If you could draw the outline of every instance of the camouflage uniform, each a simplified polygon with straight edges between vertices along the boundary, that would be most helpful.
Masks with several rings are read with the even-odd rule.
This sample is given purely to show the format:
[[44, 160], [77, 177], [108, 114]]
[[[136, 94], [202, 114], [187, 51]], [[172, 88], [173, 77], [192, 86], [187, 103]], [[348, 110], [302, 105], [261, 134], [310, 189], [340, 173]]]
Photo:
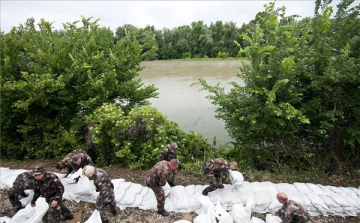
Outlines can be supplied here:
[[229, 183], [227, 181], [228, 173], [230, 165], [229, 162], [224, 159], [220, 158], [215, 158], [211, 160], [204, 163], [203, 167], [204, 173], [210, 185], [210, 186], [206, 188], [207, 192], [210, 192], [215, 190], [218, 188], [223, 188], [223, 184]]
[[170, 168], [169, 163], [170, 162], [165, 161], [161, 161], [156, 164], [153, 167], [147, 175], [146, 182], [149, 187], [154, 191], [157, 201], [157, 207], [158, 211], [164, 211], [165, 198], [165, 194], [162, 188], [166, 183], [168, 179], [172, 178], [173, 172]]
[[275, 212], [275, 215], [279, 216], [282, 220], [283, 223], [296, 223], [309, 222], [312, 220], [311, 219], [309, 215], [301, 205], [296, 202], [292, 200], [288, 200], [285, 204], [283, 204], [282, 208]]
[[24, 172], [24, 173], [19, 174], [16, 178], [12, 186], [7, 193], [7, 195], [13, 207], [15, 212], [16, 212], [21, 209], [22, 209], [22, 205], [18, 198], [20, 194], [23, 198], [29, 196], [23, 191], [29, 189], [34, 189], [35, 187], [35, 180], [33, 176], [28, 172]]
[[[64, 156], [66, 157], [59, 162], [62, 164], [63, 168], [67, 168], [68, 169], [67, 174], [66, 176], [70, 174], [74, 169], [75, 173], [80, 168], [82, 168], [87, 165], [92, 165], [93, 167], [93, 161], [92, 159], [85, 151], [81, 150], [75, 150]], [[78, 165], [77, 166], [74, 162], [73, 164], [72, 157], [75, 155], [81, 155], [81, 163]]]
[[105, 209], [107, 205], [110, 205], [111, 210], [115, 215], [116, 211], [116, 206], [114, 190], [113, 189], [114, 187], [109, 176], [104, 170], [96, 168], [94, 173], [90, 180], [94, 180], [94, 184], [96, 188], [96, 190], [100, 192], [97, 198], [96, 203], [96, 208], [99, 212], [101, 216], [101, 218], [103, 222], [107, 220], [107, 216], [106, 211]]
[[[172, 142], [171, 144], [167, 145], [163, 151], [161, 153], [158, 159], [158, 162], [164, 160], [165, 160], [169, 162], [173, 159], [177, 159], [177, 156], [178, 148], [176, 143]], [[176, 173], [174, 169], [172, 177], [168, 179], [168, 182], [170, 186], [175, 186], [174, 179], [175, 179], [175, 175]]]
[[[56, 175], [52, 173], [44, 173], [44, 177], [40, 180], [35, 180], [36, 185], [36, 189], [34, 191], [34, 196], [31, 204], [35, 204], [35, 203], [40, 196], [44, 197], [46, 201], [49, 205], [48, 216], [48, 222], [50, 223], [61, 222], [61, 216], [64, 216], [66, 218], [72, 218], [72, 215], [70, 211], [62, 202], [62, 196], [64, 192], [64, 186]], [[53, 200], [57, 201], [57, 207], [50, 207]]]

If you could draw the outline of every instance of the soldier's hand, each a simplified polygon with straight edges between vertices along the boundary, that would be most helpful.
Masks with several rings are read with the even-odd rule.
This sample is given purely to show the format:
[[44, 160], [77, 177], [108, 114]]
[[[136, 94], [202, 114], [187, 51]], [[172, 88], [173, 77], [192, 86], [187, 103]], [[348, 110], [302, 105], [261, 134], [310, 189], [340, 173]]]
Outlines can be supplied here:
[[56, 207], [58, 202], [55, 200], [53, 200], [50, 206], [52, 207]]

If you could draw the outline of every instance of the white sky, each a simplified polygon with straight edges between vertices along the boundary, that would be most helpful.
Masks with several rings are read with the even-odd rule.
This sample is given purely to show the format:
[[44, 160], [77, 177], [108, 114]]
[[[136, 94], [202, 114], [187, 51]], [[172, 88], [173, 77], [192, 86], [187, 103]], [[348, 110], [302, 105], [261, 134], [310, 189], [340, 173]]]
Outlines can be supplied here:
[[[56, 29], [63, 29], [62, 23], [67, 22], [71, 23], [78, 20], [81, 20], [81, 16], [92, 17], [95, 19], [101, 19], [98, 23], [115, 31], [117, 27], [127, 24], [131, 24], [139, 28], [143, 28], [147, 25], [154, 25], [156, 29], [161, 29], [165, 27], [170, 29], [184, 25], [191, 25], [192, 22], [201, 20], [208, 25], [212, 22], [221, 20], [223, 23], [233, 21], [240, 27], [243, 23], [247, 23], [254, 18], [257, 13], [264, 10], [263, 5], [271, 1], [249, 1], [251, 0], [231, 1], [114, 1], [60, 1], [56, 0], [40, 1], [33, 1], [25, 0], [21, 1], [11, 0], [1, 0], [1, 31], [8, 32], [15, 26], [25, 23], [27, 18], [33, 17], [37, 24], [42, 17], [47, 21], [54, 22], [53, 27]], [[315, 0], [277, 0], [275, 6], [277, 7], [286, 6], [286, 15], [290, 15], [297, 14], [303, 17], [312, 16], [314, 12]], [[358, 5], [360, 0], [356, 0]], [[339, 2], [337, 0], [333, 6]]]

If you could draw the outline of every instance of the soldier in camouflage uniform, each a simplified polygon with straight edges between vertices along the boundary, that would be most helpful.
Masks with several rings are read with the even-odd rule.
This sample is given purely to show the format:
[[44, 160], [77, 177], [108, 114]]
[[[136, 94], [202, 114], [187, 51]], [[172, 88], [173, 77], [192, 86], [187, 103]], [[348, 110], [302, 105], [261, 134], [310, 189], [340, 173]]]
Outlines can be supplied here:
[[94, 184], [96, 188], [96, 190], [100, 192], [97, 198], [96, 203], [96, 208], [99, 212], [101, 216], [101, 219], [103, 223], [109, 223], [105, 209], [107, 205], [109, 205], [112, 213], [114, 216], [117, 214], [114, 190], [114, 187], [108, 174], [103, 170], [90, 165], [88, 165], [84, 167], [83, 171], [83, 175], [87, 176], [89, 179], [94, 181]]
[[[164, 160], [168, 161], [169, 162], [173, 159], [177, 159], [178, 145], [174, 142], [171, 143], [165, 147], [165, 148], [161, 153], [158, 159], [158, 162]], [[172, 178], [168, 179], [167, 183], [168, 182], [170, 186], [176, 186], [175, 181], [175, 176], [176, 172], [174, 171], [173, 170], [173, 174]]]
[[12, 186], [7, 193], [7, 195], [13, 207], [13, 209], [15, 213], [24, 208], [21, 203], [19, 199], [19, 196], [25, 197], [29, 196], [23, 191], [29, 189], [34, 189], [35, 187], [35, 180], [33, 176], [28, 172], [24, 172], [24, 173], [19, 174], [16, 178]]
[[157, 201], [157, 205], [158, 213], [163, 216], [168, 216], [169, 212], [165, 211], [164, 207], [165, 201], [165, 194], [162, 188], [162, 186], [164, 186], [168, 180], [172, 178], [173, 172], [174, 170], [178, 168], [179, 164], [178, 160], [174, 159], [173, 158], [170, 162], [163, 160], [154, 165], [147, 175], [146, 180], [146, 184], [154, 191]]
[[64, 192], [64, 186], [56, 175], [52, 173], [46, 173], [42, 166], [38, 166], [33, 170], [32, 174], [35, 179], [35, 185], [34, 196], [31, 202], [31, 206], [35, 208], [37, 199], [41, 196], [45, 198], [46, 202], [49, 204], [48, 217], [48, 223], [54, 223], [60, 222], [63, 220], [69, 220], [73, 219], [73, 216], [68, 208], [63, 204], [62, 200], [62, 196]]
[[218, 188], [222, 189], [223, 188], [224, 188], [223, 184], [228, 184], [229, 182], [227, 181], [228, 173], [229, 169], [233, 170], [237, 168], [237, 162], [233, 161], [229, 163], [229, 162], [224, 159], [220, 158], [215, 158], [211, 160], [204, 163], [203, 168], [204, 173], [210, 185], [210, 186], [204, 189], [202, 193], [203, 195], [207, 196], [209, 192], [216, 190]]
[[84, 168], [84, 166], [89, 165], [93, 165], [93, 161], [92, 159], [85, 151], [81, 150], [74, 150], [65, 156], [65, 158], [63, 159], [55, 165], [56, 168], [60, 170], [67, 168], [67, 173], [65, 177], [67, 177], [74, 169], [75, 173], [80, 168]]
[[283, 223], [298, 223], [309, 222], [313, 222], [306, 210], [299, 204], [296, 202], [292, 200], [288, 200], [287, 195], [281, 192], [277, 194], [277, 198], [279, 202], [283, 204], [282, 208], [280, 209], [276, 212], [271, 215], [275, 216], [279, 216], [282, 220]]

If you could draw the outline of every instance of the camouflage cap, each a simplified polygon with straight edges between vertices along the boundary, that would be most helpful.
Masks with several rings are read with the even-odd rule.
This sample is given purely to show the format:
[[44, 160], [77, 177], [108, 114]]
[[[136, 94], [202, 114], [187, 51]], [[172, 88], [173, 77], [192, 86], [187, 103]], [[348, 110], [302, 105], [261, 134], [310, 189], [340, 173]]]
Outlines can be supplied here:
[[178, 145], [174, 142], [171, 142], [170, 145], [170, 147], [174, 149], [178, 149]]

